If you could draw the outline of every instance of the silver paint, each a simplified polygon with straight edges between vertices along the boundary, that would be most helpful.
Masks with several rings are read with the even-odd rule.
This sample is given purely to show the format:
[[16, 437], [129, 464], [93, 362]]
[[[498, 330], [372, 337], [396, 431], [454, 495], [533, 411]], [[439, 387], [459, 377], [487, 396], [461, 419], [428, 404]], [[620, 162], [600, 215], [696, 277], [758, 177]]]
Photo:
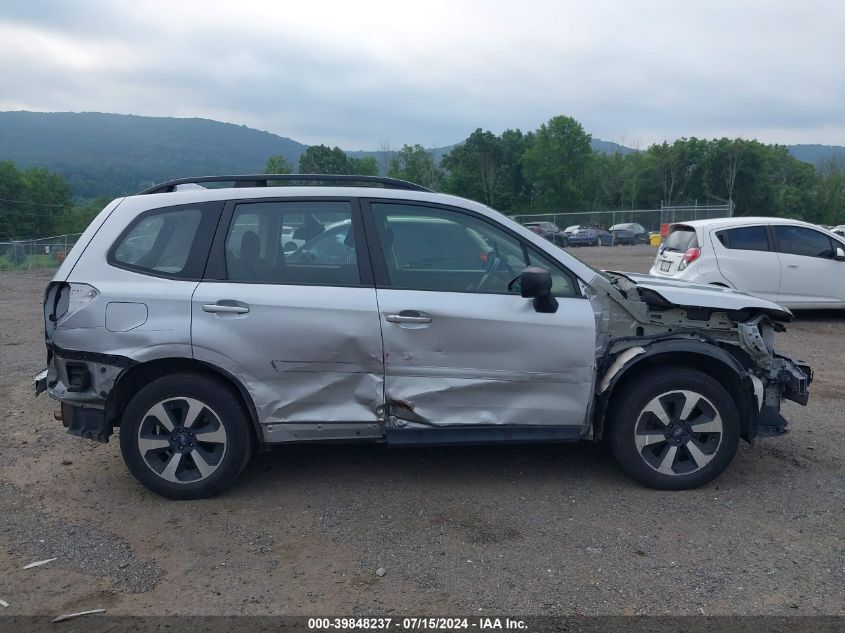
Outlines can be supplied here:
[[[725, 345], [744, 346], [728, 311], [752, 309], [788, 319], [791, 313], [777, 305], [729, 290], [693, 286], [633, 274], [616, 284], [538, 235], [481, 204], [443, 194], [375, 189], [331, 187], [331, 196], [404, 199], [452, 205], [472, 210], [507, 228], [573, 273], [586, 298], [562, 298], [556, 314], [535, 313], [530, 300], [513, 295], [419, 292], [388, 289], [324, 287], [184, 281], [153, 277], [113, 267], [106, 262], [106, 252], [131, 220], [148, 209], [214, 200], [325, 196], [326, 187], [284, 187], [278, 188], [196, 189], [118, 199], [106, 207], [89, 226], [53, 279], [93, 285], [100, 293], [94, 301], [57, 324], [51, 341], [61, 348], [122, 356], [139, 363], [166, 358], [197, 359], [239, 380], [253, 404], [266, 442], [382, 436], [384, 424], [397, 428], [472, 425], [561, 425], [582, 427], [582, 437], [590, 437], [596, 380], [609, 377], [596, 376], [597, 361], [618, 338], [630, 339], [614, 352], [633, 355], [661, 335], [700, 337], [702, 333]], [[65, 362], [57, 357], [49, 368], [50, 395], [60, 400], [101, 406], [123, 369], [116, 365], [88, 362], [94, 384], [83, 394], [68, 393]], [[652, 290], [677, 307], [656, 312], [639, 297], [637, 287]], [[404, 310], [417, 310], [432, 316], [429, 323], [397, 323], [386, 318]], [[780, 359], [759, 375], [767, 403], [778, 395], [770, 383]], [[248, 312], [209, 312], [205, 307], [229, 301], [248, 306]], [[689, 319], [684, 306], [714, 309], [708, 322]], [[754, 323], [765, 340], [768, 321]], [[352, 423], [341, 432], [338, 423]]]

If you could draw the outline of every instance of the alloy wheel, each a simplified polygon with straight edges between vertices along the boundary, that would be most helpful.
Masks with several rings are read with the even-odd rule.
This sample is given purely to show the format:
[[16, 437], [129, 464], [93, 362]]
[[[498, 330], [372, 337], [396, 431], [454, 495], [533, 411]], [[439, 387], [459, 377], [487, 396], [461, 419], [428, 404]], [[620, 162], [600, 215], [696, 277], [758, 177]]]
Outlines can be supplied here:
[[207, 405], [196, 399], [184, 397], [175, 397], [158, 402], [147, 411], [138, 429], [137, 447], [145, 464], [161, 478], [174, 483], [190, 483], [200, 481], [211, 476], [221, 464], [226, 451], [228, 440], [226, 431], [218, 415]]
[[712, 403], [701, 394], [687, 390], [677, 390], [663, 393], [650, 400], [642, 410], [634, 427], [635, 443], [638, 454], [649, 467], [665, 475], [688, 475], [704, 468], [716, 455], [721, 444], [724, 433], [722, 418]]

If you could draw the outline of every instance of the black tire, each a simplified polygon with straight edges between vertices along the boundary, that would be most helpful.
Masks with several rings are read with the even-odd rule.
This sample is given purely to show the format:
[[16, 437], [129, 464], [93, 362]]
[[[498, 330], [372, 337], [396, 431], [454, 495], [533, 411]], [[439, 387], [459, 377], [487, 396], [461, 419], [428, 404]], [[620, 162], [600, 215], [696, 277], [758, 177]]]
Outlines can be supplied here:
[[[201, 373], [162, 376], [142, 388], [132, 399], [124, 412], [119, 431], [121, 451], [128, 469], [140, 483], [153, 492], [172, 499], [195, 499], [215, 495], [232, 485], [248, 463], [256, 443], [249, 416], [235, 390], [221, 380]], [[160, 405], [173, 429], [167, 430], [151, 412]], [[171, 472], [167, 468], [175, 456], [176, 465]], [[192, 421], [184, 424], [197, 408]], [[141, 442], [148, 447], [142, 453]]]
[[[707, 374], [681, 366], [668, 366], [649, 370], [626, 382], [613, 397], [608, 414], [609, 441], [613, 454], [624, 471], [637, 481], [650, 488], [670, 490], [692, 489], [710, 482], [727, 467], [736, 452], [740, 435], [740, 420], [735, 401], [723, 386]], [[665, 425], [652, 410], [660, 408], [663, 416], [672, 423]], [[686, 421], [682, 420], [687, 400], [692, 408], [686, 415]], [[714, 432], [720, 424], [721, 432]]]

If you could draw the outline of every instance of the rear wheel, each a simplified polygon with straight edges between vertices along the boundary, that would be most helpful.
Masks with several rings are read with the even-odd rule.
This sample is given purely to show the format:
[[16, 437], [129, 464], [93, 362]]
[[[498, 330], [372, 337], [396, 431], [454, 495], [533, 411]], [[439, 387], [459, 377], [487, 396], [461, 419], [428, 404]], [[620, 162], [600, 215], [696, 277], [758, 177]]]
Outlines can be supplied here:
[[163, 496], [176, 499], [190, 499], [210, 496], [220, 492], [232, 484], [247, 464], [253, 450], [253, 437], [248, 418], [238, 395], [222, 381], [204, 375], [188, 374], [159, 378], [141, 389], [127, 406], [120, 427], [120, 444], [125, 463], [134, 476], [148, 489]]
[[623, 387], [623, 391], [614, 397], [610, 414], [610, 445], [619, 464], [632, 477], [646, 486], [661, 489], [689, 489], [703, 485], [718, 476], [729, 464], [736, 451], [740, 434], [739, 414], [731, 396], [717, 381], [702, 372], [682, 367], [662, 367], [638, 376]]

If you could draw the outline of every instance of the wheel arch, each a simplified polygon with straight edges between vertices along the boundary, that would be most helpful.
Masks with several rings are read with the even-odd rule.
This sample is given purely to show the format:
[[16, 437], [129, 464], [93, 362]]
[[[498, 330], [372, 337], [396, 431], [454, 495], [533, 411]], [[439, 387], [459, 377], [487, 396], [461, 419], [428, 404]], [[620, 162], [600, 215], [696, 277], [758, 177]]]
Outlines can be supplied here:
[[191, 373], [209, 375], [231, 386], [239, 396], [248, 413], [256, 440], [261, 443], [262, 439], [256, 407], [246, 388], [238, 379], [219, 367], [193, 359], [176, 357], [157, 359], [132, 365], [119, 375], [106, 401], [106, 421], [113, 426], [119, 426], [121, 416], [132, 397], [143, 387], [156, 379], [170, 374]]
[[735, 402], [740, 415], [741, 429], [741, 437], [749, 441], [754, 436], [753, 432], [758, 412], [753, 389], [747, 370], [737, 358], [721, 347], [703, 342], [684, 340], [666, 340], [652, 343], [617, 370], [600, 394], [600, 399], [593, 422], [594, 439], [604, 439], [607, 414], [613, 405], [614, 396], [644, 372], [655, 367], [674, 365], [696, 369], [714, 378], [727, 390]]

